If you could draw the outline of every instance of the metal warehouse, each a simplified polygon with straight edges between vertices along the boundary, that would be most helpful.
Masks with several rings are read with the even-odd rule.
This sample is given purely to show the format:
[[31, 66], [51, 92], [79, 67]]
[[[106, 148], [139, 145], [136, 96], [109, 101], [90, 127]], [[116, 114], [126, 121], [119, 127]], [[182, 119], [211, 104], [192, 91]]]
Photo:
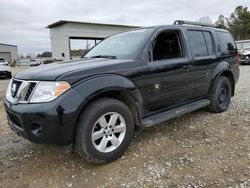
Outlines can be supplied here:
[[52, 57], [57, 59], [64, 60], [70, 60], [71, 40], [83, 40], [87, 41], [87, 48], [88, 50], [88, 45], [92, 44], [92, 46], [94, 45], [105, 38], [111, 35], [121, 32], [137, 28], [139, 27], [137, 26], [119, 25], [112, 24], [94, 23], [84, 22], [68, 21], [63, 20], [56, 22], [47, 26], [50, 30], [51, 45], [52, 53]]
[[9, 63], [14, 63], [15, 60], [18, 59], [18, 50], [17, 46], [13, 45], [0, 43], [0, 57], [2, 57], [6, 59]]

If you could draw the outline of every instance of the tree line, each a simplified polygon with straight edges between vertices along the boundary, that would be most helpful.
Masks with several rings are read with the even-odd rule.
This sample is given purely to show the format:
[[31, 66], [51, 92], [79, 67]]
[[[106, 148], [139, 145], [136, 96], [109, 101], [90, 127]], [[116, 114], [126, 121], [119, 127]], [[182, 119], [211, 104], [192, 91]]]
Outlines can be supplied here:
[[221, 28], [226, 29], [231, 32], [235, 40], [241, 40], [250, 39], [250, 12], [248, 9], [248, 7], [238, 6], [238, 8], [237, 6], [232, 14], [228, 17], [224, 16], [225, 15], [220, 15], [217, 21], [216, 20], [216, 25]]

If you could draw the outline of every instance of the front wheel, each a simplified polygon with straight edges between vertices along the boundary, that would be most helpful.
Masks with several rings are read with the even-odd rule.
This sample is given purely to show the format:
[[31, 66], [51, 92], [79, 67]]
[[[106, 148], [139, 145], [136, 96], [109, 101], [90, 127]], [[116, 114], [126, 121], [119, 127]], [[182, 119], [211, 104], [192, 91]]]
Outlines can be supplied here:
[[218, 79], [215, 83], [212, 90], [211, 101], [209, 108], [209, 110], [213, 112], [220, 113], [226, 110], [227, 110], [231, 100], [231, 96], [232, 90], [231, 84], [228, 78], [224, 76], [222, 76], [218, 78]]
[[132, 115], [127, 105], [116, 99], [105, 98], [96, 101], [89, 106], [82, 114], [78, 123], [76, 132], [75, 145], [76, 152], [80, 154], [84, 159], [90, 162], [98, 164], [108, 162], [116, 159], [122, 155], [126, 150], [130, 143], [133, 137], [134, 133], [134, 124]]

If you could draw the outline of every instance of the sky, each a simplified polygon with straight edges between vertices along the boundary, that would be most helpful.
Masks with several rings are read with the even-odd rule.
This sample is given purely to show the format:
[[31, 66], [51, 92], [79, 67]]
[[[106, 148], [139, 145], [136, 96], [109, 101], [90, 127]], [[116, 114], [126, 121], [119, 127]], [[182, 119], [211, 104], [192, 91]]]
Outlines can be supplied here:
[[0, 43], [4, 43], [16, 45], [18, 46], [19, 54], [36, 53], [40, 53], [46, 50], [51, 52], [50, 37], [49, 30], [45, 26], [60, 20], [70, 20], [77, 21], [132, 25], [145, 26], [167, 24], [172, 24], [174, 20], [181, 19], [195, 21], [204, 16], [209, 16], [214, 23], [220, 15], [229, 16], [234, 10], [239, 5], [250, 7], [250, 0], [205, 0], [121, 0], [38, 0], [0, 0]]

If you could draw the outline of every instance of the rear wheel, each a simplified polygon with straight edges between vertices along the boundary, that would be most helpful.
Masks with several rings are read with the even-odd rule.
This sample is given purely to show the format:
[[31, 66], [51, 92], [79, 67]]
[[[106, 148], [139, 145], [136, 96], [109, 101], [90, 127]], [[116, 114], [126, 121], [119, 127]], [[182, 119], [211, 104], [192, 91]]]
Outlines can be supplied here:
[[232, 90], [231, 84], [228, 78], [224, 76], [222, 76], [218, 78], [218, 79], [215, 83], [212, 90], [211, 103], [209, 107], [210, 111], [218, 113], [220, 113], [226, 110], [227, 110], [231, 100], [231, 96]]
[[133, 137], [134, 131], [134, 127], [133, 118], [131, 113], [127, 105], [116, 99], [105, 98], [96, 101], [89, 106], [82, 114], [78, 123], [76, 132], [75, 145], [76, 152], [80, 154], [84, 159], [90, 162], [98, 164], [108, 162], [116, 159], [122, 155], [126, 150], [130, 143]]

